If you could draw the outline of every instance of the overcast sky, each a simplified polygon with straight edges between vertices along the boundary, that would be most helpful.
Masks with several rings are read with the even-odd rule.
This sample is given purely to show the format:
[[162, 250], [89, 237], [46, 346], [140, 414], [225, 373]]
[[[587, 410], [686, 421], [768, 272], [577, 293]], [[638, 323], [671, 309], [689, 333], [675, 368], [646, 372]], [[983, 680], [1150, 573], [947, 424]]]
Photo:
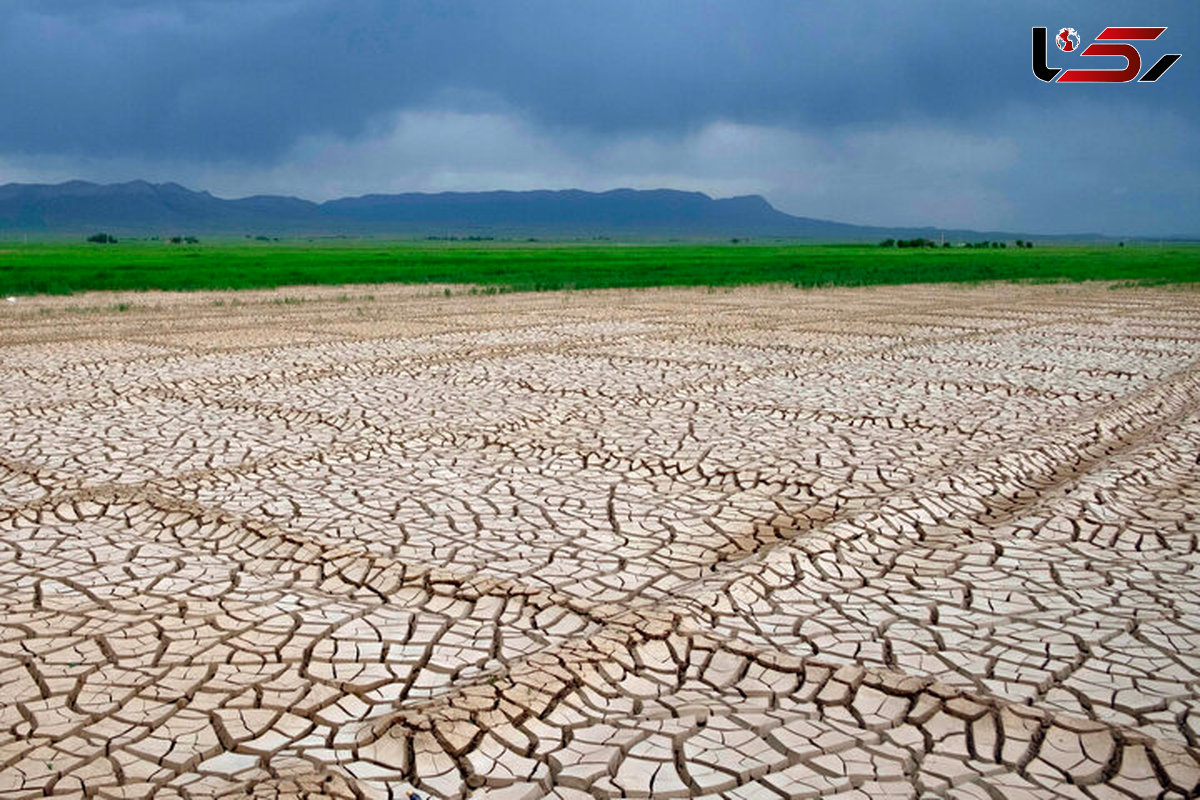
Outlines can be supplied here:
[[[1200, 234], [1200, 2], [1023, 2], [896, 2], [652, 2], [317, 0], [0, 0], [0, 182], [172, 180], [222, 196], [280, 192], [312, 199], [376, 192], [551, 188], [682, 188], [723, 196], [758, 193], [789, 213], [858, 223], [1145, 235]], [[1157, 83], [1045, 85], [1031, 75], [1031, 26], [1076, 27], [1086, 46], [1106, 26], [1170, 26], [1158, 41], [1140, 44], [1144, 70], [1165, 52], [1183, 56]], [[1050, 44], [1050, 66], [1121, 66], [1121, 61], [1061, 53]]]

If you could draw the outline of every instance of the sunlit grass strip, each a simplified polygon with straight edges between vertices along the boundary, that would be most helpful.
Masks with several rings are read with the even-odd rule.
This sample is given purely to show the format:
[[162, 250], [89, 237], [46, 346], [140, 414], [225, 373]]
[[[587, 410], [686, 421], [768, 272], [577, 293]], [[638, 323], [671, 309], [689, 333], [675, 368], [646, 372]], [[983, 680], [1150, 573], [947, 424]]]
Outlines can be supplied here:
[[338, 242], [330, 243], [286, 242], [265, 244], [207, 243], [180, 246], [154, 242], [99, 244], [0, 244], [0, 294], [69, 293], [92, 290], [183, 290], [256, 288], [306, 284], [407, 283], [470, 284], [505, 291], [664, 286], [719, 286], [777, 283], [806, 287], [1013, 280], [1042, 282], [1098, 280], [1150, 285], [1200, 281], [1200, 245], [1089, 246], [1041, 246], [1030, 249], [895, 249], [864, 245], [775, 245], [689, 244], [606, 246], [559, 244], [432, 245], [406, 242]]

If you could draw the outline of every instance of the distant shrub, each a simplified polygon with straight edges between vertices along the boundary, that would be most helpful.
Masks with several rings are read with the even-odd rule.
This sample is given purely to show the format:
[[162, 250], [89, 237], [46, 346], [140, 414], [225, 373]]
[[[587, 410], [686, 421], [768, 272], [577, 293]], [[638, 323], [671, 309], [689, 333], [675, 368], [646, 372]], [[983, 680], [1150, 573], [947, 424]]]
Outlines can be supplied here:
[[104, 244], [114, 244], [118, 243], [118, 238], [107, 233], [101, 232], [88, 237], [87, 238], [88, 242]]
[[896, 245], [895, 239], [891, 238], [887, 238], [879, 243], [879, 247], [892, 247]]

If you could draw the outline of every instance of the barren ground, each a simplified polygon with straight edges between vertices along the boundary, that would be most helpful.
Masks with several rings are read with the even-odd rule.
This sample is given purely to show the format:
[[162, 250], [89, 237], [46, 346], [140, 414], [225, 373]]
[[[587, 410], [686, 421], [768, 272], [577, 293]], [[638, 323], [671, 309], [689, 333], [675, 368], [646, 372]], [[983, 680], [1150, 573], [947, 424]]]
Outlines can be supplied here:
[[663, 290], [473, 296], [394, 287], [0, 300], [0, 796], [385, 796], [598, 797], [1181, 797], [1200, 788], [1200, 292], [1002, 285], [982, 288]]

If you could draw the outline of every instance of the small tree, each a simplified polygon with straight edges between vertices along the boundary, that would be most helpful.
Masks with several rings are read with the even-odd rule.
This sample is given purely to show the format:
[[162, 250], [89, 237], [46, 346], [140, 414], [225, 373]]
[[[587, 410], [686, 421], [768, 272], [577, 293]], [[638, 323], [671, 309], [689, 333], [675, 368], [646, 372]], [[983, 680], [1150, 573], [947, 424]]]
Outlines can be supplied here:
[[87, 240], [88, 242], [104, 244], [115, 244], [119, 241], [117, 238], [105, 232], [101, 232], [88, 237]]
[[911, 239], [901, 239], [896, 242], [896, 246], [902, 248], [915, 248], [936, 247], [938, 243], [924, 237], [918, 237]]
[[896, 245], [895, 239], [891, 238], [888, 238], [880, 242], [879, 247], [892, 247]]

